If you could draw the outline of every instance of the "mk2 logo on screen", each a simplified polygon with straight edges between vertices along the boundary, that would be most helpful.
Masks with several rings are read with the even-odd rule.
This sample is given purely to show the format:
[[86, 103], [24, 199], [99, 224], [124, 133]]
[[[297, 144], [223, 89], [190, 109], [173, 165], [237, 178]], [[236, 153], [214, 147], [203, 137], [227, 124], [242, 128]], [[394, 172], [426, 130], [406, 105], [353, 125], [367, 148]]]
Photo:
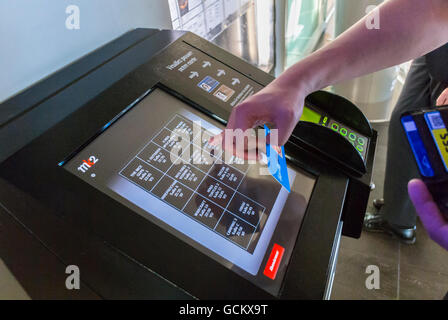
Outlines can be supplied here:
[[93, 156], [92, 156], [87, 160], [83, 160], [82, 164], [78, 167], [78, 171], [85, 173], [95, 165], [99, 160], [97, 157]]

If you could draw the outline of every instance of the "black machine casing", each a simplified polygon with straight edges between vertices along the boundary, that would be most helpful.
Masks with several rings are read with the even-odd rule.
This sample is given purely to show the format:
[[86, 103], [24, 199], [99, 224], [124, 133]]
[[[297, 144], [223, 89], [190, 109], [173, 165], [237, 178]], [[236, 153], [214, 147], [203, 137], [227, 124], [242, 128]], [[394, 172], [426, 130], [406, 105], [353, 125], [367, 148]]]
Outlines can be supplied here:
[[[270, 299], [274, 297], [128, 209], [59, 167], [58, 163], [99, 135], [108, 124], [152, 88], [159, 87], [225, 125], [231, 111], [229, 105], [201, 92], [195, 85], [166, 70], [166, 62], [179, 60], [179, 52], [194, 51], [196, 56], [212, 60], [227, 70], [225, 81], [239, 80], [248, 84], [253, 94], [268, 85], [274, 78], [210, 43], [190, 33], [142, 29], [137, 29], [103, 47], [0, 105], [0, 227], [0, 255], [33, 298], [196, 298]], [[370, 189], [376, 140], [376, 133], [356, 107], [343, 98], [324, 92], [317, 92], [306, 99], [308, 105], [317, 107], [370, 138], [370, 146], [365, 162], [345, 139], [328, 129], [309, 123], [300, 123], [286, 146], [288, 159], [293, 164], [319, 176], [278, 298], [287, 299], [324, 299], [332, 271], [332, 261], [337, 253], [337, 240], [342, 224], [345, 235], [359, 238]], [[78, 265], [83, 273], [81, 290], [70, 291], [65, 288], [65, 266]], [[147, 249], [150, 242], [152, 250]]]

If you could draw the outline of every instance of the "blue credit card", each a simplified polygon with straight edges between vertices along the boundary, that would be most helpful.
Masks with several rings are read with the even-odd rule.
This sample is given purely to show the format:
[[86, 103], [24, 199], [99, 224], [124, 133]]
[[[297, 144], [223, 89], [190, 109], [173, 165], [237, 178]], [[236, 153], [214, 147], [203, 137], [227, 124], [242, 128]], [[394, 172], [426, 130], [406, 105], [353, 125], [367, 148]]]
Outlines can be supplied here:
[[[285, 154], [284, 147], [273, 146], [267, 143], [266, 146], [266, 151], [268, 166], [269, 171], [274, 178], [286, 189], [291, 192], [290, 182], [289, 179], [287, 166]], [[266, 136], [270, 135], [270, 130], [265, 124], [264, 129], [265, 127]]]
[[210, 93], [221, 83], [215, 79], [209, 76], [206, 76], [197, 86]]
[[424, 177], [430, 178], [435, 176], [435, 173], [430, 161], [429, 155], [426, 149], [416, 125], [416, 124], [412, 116], [404, 116], [401, 120], [409, 142], [415, 158], [417, 162], [420, 172]]

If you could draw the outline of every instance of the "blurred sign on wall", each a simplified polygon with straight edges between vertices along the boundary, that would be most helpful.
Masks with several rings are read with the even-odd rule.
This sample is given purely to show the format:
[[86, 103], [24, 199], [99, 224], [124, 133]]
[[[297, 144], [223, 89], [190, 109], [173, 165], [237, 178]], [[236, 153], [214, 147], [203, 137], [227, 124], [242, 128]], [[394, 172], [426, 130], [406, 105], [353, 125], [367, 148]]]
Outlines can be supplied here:
[[261, 69], [267, 72], [271, 72], [274, 66], [275, 59], [274, 44], [274, 0], [169, 0], [169, 4], [173, 29], [190, 31], [210, 41]]
[[246, 12], [250, 5], [253, 5], [253, 0], [169, 0], [172, 24], [174, 30], [186, 30], [194, 33], [209, 40], [213, 39], [223, 31], [234, 21], [240, 16]]

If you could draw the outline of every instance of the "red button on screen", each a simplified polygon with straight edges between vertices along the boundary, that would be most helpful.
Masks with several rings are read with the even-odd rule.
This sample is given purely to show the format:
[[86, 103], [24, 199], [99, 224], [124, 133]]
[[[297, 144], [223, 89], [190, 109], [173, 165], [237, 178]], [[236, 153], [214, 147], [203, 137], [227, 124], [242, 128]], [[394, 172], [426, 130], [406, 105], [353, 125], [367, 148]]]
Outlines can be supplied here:
[[284, 248], [276, 244], [274, 244], [274, 246], [272, 250], [266, 266], [264, 270], [264, 275], [274, 280], [277, 274], [280, 264], [282, 258], [285, 250]]

